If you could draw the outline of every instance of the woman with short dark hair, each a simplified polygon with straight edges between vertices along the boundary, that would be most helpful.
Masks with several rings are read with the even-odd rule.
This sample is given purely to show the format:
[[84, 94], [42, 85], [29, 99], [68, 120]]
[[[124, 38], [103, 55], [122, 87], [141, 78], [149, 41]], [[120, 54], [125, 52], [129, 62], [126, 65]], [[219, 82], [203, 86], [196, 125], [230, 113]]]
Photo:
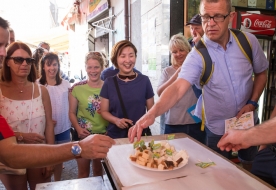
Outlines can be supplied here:
[[[149, 79], [146, 75], [139, 74], [133, 71], [136, 62], [137, 52], [136, 48], [130, 41], [124, 40], [114, 45], [112, 49], [111, 56], [111, 60], [115, 67], [119, 69], [119, 73], [112, 77], [107, 78], [105, 81], [100, 94], [101, 98], [101, 113], [104, 119], [110, 122], [107, 128], [107, 135], [113, 138], [126, 138], [127, 136], [129, 127], [135, 124], [137, 120], [141, 117], [153, 106], [154, 102], [154, 93]], [[126, 110], [126, 115], [124, 112], [122, 106], [120, 102], [115, 83], [115, 80], [118, 85], [118, 88], [120, 92], [124, 106]], [[143, 132], [143, 135], [151, 135], [150, 129], [146, 128]]]

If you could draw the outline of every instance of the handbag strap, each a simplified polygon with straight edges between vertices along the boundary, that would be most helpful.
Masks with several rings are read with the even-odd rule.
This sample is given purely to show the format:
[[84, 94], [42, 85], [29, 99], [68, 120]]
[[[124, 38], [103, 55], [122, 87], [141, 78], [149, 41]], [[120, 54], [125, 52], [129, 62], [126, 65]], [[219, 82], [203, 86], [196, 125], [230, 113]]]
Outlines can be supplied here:
[[121, 94], [118, 83], [116, 74], [113, 78], [116, 89], [118, 96], [118, 97], [120, 101], [120, 102], [123, 112], [125, 118], [128, 119], [128, 117], [125, 106], [124, 105]]

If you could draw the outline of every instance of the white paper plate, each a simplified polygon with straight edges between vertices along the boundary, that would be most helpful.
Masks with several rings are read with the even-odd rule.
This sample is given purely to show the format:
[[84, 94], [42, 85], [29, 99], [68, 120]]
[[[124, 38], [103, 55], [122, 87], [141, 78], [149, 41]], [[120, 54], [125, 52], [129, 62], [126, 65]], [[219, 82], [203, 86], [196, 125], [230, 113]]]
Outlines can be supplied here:
[[159, 170], [156, 168], [151, 168], [144, 166], [140, 165], [133, 161], [131, 161], [131, 160], [128, 156], [128, 160], [132, 165], [142, 169], [151, 171], [164, 172], [173, 171], [181, 168], [185, 166], [188, 162], [186, 163], [182, 162], [177, 166], [179, 167], [175, 167], [171, 170], [169, 169], [163, 170]]

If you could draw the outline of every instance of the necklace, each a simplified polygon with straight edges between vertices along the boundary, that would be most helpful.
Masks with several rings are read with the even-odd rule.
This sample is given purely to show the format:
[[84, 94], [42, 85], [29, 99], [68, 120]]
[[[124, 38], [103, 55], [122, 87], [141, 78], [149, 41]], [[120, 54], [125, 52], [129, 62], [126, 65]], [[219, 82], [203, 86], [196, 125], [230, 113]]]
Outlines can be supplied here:
[[26, 85], [23, 86], [22, 89], [19, 88], [17, 84], [15, 84], [15, 85], [19, 91], [19, 93], [23, 93], [23, 90]]
[[133, 75], [122, 75], [118, 74], [118, 78], [122, 79], [123, 80], [127, 79], [132, 80], [136, 78], [136, 74], [135, 71]]

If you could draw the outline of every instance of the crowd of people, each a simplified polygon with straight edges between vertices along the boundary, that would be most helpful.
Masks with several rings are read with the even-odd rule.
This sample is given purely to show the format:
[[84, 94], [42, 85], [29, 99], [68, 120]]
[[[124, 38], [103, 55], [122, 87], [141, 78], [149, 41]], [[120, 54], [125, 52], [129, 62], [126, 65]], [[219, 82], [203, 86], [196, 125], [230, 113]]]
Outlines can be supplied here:
[[[248, 41], [251, 45], [253, 58], [252, 63], [246, 58], [240, 49], [239, 45], [228, 27], [234, 16], [230, 0], [201, 0], [199, 14], [194, 16], [187, 24], [190, 28], [192, 39], [188, 41], [182, 34], [176, 34], [172, 36], [168, 45], [171, 55], [171, 65], [163, 70], [156, 90], [160, 98], [155, 104], [154, 99], [154, 92], [149, 78], [135, 69], [137, 50], [134, 44], [127, 40], [118, 41], [112, 48], [110, 60], [114, 66], [105, 69], [106, 59], [104, 54], [94, 51], [88, 52], [85, 58], [86, 79], [71, 86], [69, 82], [61, 77], [63, 73], [60, 69], [61, 65], [57, 54], [50, 52], [50, 45], [43, 41], [33, 54], [26, 44], [14, 41], [14, 32], [10, 29], [7, 21], [0, 17], [0, 59], [1, 67], [0, 100], [0, 161], [8, 166], [16, 168], [28, 168], [25, 175], [0, 174], [0, 179], [7, 189], [27, 189], [27, 182], [32, 190], [37, 183], [49, 182], [53, 173], [55, 181], [61, 180], [62, 162], [76, 158], [78, 166], [78, 178], [88, 177], [90, 173], [90, 165], [92, 160], [92, 170], [94, 176], [103, 176], [100, 159], [105, 157], [109, 149], [114, 143], [113, 139], [129, 137], [130, 143], [144, 135], [152, 135], [149, 126], [153, 124], [156, 117], [165, 113], [165, 134], [184, 132], [229, 159], [232, 151], [238, 151], [238, 156], [244, 168], [276, 187], [276, 177], [274, 173], [276, 162], [275, 156], [276, 148], [270, 143], [275, 143], [276, 108], [271, 116], [270, 120], [258, 126], [257, 103], [266, 83], [266, 71], [268, 67], [268, 62], [256, 37], [249, 33], [244, 32]], [[224, 121], [235, 116], [239, 118], [242, 114], [254, 111], [254, 121], [256, 126], [246, 130], [232, 130], [225, 132]], [[195, 46], [200, 40], [204, 43], [211, 57], [213, 70], [209, 79], [204, 85], [199, 80], [205, 69], [202, 58]], [[50, 147], [46, 144], [57, 144]], [[251, 79], [254, 72], [254, 80]]]

